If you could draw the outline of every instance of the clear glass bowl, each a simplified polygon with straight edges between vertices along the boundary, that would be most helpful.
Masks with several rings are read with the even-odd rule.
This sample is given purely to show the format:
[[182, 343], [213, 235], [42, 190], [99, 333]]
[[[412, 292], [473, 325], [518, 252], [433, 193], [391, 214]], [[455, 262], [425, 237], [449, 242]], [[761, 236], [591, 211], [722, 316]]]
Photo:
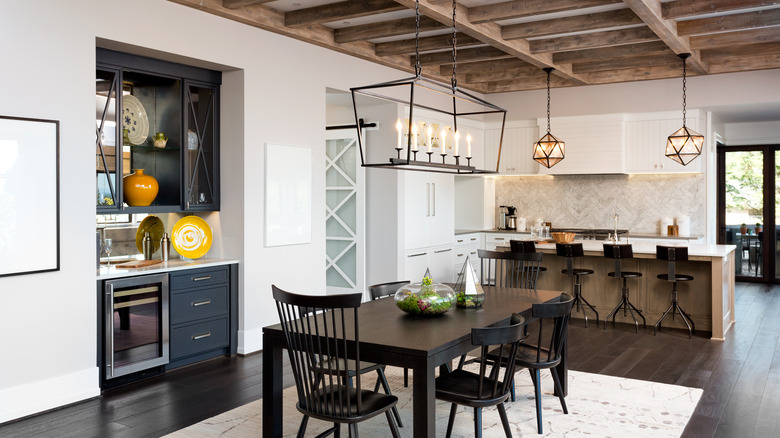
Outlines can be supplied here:
[[456, 293], [456, 306], [460, 308], [477, 308], [482, 307], [485, 300], [485, 293], [468, 294], [464, 291]]
[[403, 286], [395, 293], [394, 298], [396, 304], [398, 308], [405, 312], [413, 315], [428, 316], [443, 314], [453, 307], [455, 300], [455, 295], [453, 289], [447, 285], [422, 281], [424, 282], [412, 283]]

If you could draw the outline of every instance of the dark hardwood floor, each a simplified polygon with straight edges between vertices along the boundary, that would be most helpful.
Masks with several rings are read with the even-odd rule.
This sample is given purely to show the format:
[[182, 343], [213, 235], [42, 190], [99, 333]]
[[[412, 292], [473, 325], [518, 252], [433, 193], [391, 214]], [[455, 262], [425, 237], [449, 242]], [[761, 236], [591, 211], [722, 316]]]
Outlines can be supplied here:
[[[780, 286], [738, 283], [737, 288], [737, 324], [729, 333], [726, 342], [709, 341], [702, 333], [689, 340], [685, 331], [665, 330], [653, 337], [652, 322], [646, 331], [635, 334], [633, 326], [619, 325], [606, 331], [592, 325], [586, 330], [582, 320], [573, 320], [570, 330], [570, 361], [572, 369], [589, 372], [703, 388], [703, 396], [683, 436], [688, 437], [780, 437], [780, 324]], [[262, 397], [262, 354], [245, 357], [219, 358], [171, 372], [164, 376], [109, 391], [98, 398], [0, 426], [0, 437], [158, 437]], [[293, 384], [288, 373], [285, 384]]]

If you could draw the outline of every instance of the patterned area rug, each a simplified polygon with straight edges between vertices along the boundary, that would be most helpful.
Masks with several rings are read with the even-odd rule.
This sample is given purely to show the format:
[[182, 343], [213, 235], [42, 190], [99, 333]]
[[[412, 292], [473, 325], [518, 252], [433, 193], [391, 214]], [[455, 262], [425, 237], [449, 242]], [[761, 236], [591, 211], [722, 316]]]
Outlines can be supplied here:
[[[558, 398], [553, 395], [553, 383], [549, 372], [542, 371], [544, 437], [680, 437], [702, 394], [700, 389], [571, 371], [569, 373], [569, 394], [566, 398], [569, 414], [563, 414]], [[173, 438], [223, 437], [232, 438], [259, 436], [262, 426], [262, 400], [258, 400], [168, 435]], [[537, 436], [533, 386], [527, 372], [521, 369], [516, 376], [517, 402], [506, 402], [506, 409], [514, 437]], [[399, 397], [398, 407], [405, 427], [399, 429], [403, 437], [412, 437], [411, 371], [409, 388], [404, 388], [402, 368], [388, 367], [386, 373], [392, 392]], [[294, 437], [302, 417], [295, 407], [297, 401], [294, 387], [284, 391], [284, 437]], [[455, 422], [453, 437], [474, 437], [473, 410], [460, 406]], [[359, 425], [360, 435], [366, 437], [382, 437], [391, 436], [385, 415], [380, 415]], [[488, 437], [504, 436], [498, 412], [494, 407], [483, 411], [483, 436]], [[436, 401], [436, 434], [444, 437], [449, 413], [449, 404]], [[306, 435], [313, 436], [329, 427], [325, 423], [310, 419]], [[363, 381], [364, 387], [373, 387], [373, 375]], [[346, 427], [342, 427], [342, 434], [346, 435]]]

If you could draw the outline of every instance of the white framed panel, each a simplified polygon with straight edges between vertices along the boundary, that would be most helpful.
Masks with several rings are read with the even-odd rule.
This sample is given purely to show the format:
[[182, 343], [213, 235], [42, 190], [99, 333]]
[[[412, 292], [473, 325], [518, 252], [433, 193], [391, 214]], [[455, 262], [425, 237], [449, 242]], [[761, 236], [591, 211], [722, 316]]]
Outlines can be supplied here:
[[307, 147], [283, 145], [265, 143], [265, 247], [311, 243], [312, 229], [312, 150]]

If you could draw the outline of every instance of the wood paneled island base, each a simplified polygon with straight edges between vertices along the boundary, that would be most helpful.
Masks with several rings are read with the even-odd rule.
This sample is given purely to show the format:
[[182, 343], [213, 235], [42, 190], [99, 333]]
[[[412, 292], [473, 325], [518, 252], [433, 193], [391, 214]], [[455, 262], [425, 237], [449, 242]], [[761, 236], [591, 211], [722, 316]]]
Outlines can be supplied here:
[[[735, 321], [734, 303], [735, 259], [735, 245], [689, 245], [689, 262], [677, 262], [677, 272], [694, 276], [694, 281], [678, 283], [679, 304], [692, 318], [698, 331], [712, 332], [711, 339], [724, 340], [727, 332]], [[628, 279], [629, 299], [646, 316], [648, 329], [651, 330], [671, 302], [671, 283], [658, 279], [657, 275], [667, 273], [667, 262], [655, 259], [656, 248], [654, 244], [639, 242], [633, 245], [634, 259], [624, 259], [622, 270], [642, 272], [643, 276], [637, 279]], [[575, 259], [575, 268], [593, 269], [596, 273], [581, 277], [583, 297], [594, 306], [602, 319], [620, 302], [622, 281], [606, 276], [615, 269], [613, 260], [603, 257], [603, 241], [582, 241], [586, 257]], [[555, 255], [555, 244], [536, 244], [536, 250], [545, 254], [542, 264], [548, 270], [540, 274], [537, 287], [541, 289], [563, 290], [572, 293], [573, 279], [560, 273], [566, 268], [566, 258]], [[670, 315], [662, 321], [661, 329], [672, 327], [687, 330], [678, 314], [673, 321]], [[621, 309], [616, 316], [616, 322], [635, 324], [630, 314], [625, 315]], [[585, 307], [590, 327], [595, 329], [594, 313]], [[583, 319], [583, 313], [574, 308], [571, 317]], [[603, 319], [598, 323], [602, 330]]]

